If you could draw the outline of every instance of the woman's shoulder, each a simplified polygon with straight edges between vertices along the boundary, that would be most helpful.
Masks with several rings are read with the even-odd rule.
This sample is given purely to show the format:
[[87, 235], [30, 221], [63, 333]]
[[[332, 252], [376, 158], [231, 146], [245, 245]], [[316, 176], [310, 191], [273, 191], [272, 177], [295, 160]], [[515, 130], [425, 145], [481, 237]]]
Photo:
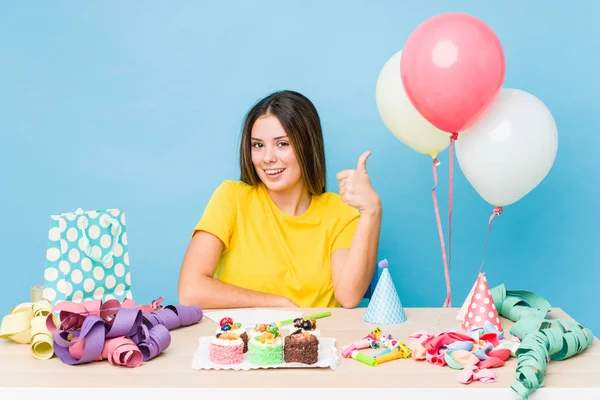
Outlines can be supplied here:
[[233, 180], [223, 180], [216, 189], [216, 191], [225, 191], [237, 194], [247, 193], [253, 190], [253, 186], [249, 185], [243, 181]]
[[236, 180], [223, 180], [214, 191], [213, 196], [224, 199], [229, 199], [236, 202], [244, 202], [256, 196], [256, 187], [248, 184], [242, 181]]

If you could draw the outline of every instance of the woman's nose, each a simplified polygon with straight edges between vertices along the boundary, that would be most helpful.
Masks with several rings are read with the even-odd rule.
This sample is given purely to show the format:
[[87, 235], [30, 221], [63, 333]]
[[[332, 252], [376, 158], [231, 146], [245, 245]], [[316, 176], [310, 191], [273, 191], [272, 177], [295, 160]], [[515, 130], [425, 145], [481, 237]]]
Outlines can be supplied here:
[[266, 148], [264, 157], [264, 161], [267, 163], [272, 163], [276, 161], [276, 158], [274, 150], [267, 148]]

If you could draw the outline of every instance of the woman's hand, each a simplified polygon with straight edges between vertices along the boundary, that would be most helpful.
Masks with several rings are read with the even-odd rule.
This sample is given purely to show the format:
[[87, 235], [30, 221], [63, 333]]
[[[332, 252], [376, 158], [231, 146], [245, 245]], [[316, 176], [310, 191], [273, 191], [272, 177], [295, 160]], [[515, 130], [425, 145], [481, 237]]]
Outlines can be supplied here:
[[367, 173], [366, 164], [368, 158], [372, 152], [365, 152], [359, 157], [356, 170], [343, 170], [335, 176], [340, 181], [338, 185], [340, 195], [347, 205], [358, 209], [361, 214], [366, 213], [381, 213], [381, 201], [379, 196], [371, 185], [370, 179]]

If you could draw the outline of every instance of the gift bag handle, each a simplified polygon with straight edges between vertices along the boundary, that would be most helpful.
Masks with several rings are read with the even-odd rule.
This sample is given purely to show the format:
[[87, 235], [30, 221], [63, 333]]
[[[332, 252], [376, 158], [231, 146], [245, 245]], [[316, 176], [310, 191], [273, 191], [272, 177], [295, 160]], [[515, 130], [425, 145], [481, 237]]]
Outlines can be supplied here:
[[116, 226], [116, 232], [113, 236], [112, 244], [108, 252], [104, 256], [98, 257], [93, 256], [91, 252], [91, 244], [89, 238], [88, 238], [83, 224], [83, 220], [79, 219], [78, 218], [77, 225], [80, 230], [83, 237], [83, 247], [82, 249], [89, 258], [95, 261], [103, 264], [109, 261], [113, 256], [116, 246], [118, 243], [117, 239], [120, 235], [122, 231], [122, 227], [118, 220], [105, 213], [99, 219], [101, 225], [103, 221], [108, 221], [109, 226]]

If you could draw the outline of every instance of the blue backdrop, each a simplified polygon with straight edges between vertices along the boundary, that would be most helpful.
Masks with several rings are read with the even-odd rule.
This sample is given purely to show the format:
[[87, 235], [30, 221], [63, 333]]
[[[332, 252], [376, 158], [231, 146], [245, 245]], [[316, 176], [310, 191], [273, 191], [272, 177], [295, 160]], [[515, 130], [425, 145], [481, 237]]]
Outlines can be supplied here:
[[[2, 224], [0, 231], [0, 255], [3, 277], [0, 281], [0, 315], [28, 298], [30, 285], [42, 282], [50, 214], [75, 210], [119, 207], [126, 211], [134, 300], [146, 303], [162, 294], [167, 304], [177, 301], [177, 277], [189, 236], [213, 190], [224, 179], [238, 179], [237, 148], [243, 115], [258, 98], [283, 87], [300, 91], [312, 99], [321, 113], [325, 131], [330, 190], [337, 190], [335, 175], [341, 169], [354, 168], [361, 152], [371, 150], [368, 169], [385, 207], [379, 258], [386, 258], [405, 307], [441, 307], [446, 286], [431, 198], [431, 160], [405, 147], [386, 130], [375, 105], [375, 84], [382, 65], [400, 48], [417, 24], [438, 13], [461, 10], [483, 19], [493, 28], [504, 45], [507, 67], [505, 87], [520, 88], [538, 96], [549, 107], [559, 126], [559, 151], [553, 168], [541, 185], [495, 220], [485, 266], [490, 284], [537, 292], [599, 334], [598, 248], [599, 242], [597, 211], [600, 195], [593, 172], [598, 162], [598, 44], [600, 29], [595, 18], [600, 6], [591, 4], [550, 5], [543, 1], [507, 1], [488, 5], [480, 1], [424, 1], [317, 1], [288, 2], [264, 1], [174, 2], [128, 1], [45, 2], [5, 1], [0, 5], [0, 168]], [[456, 163], [452, 271], [453, 305], [459, 307], [474, 282], [482, 257], [491, 207], [469, 186]], [[447, 237], [448, 150], [441, 155], [439, 198]]]

